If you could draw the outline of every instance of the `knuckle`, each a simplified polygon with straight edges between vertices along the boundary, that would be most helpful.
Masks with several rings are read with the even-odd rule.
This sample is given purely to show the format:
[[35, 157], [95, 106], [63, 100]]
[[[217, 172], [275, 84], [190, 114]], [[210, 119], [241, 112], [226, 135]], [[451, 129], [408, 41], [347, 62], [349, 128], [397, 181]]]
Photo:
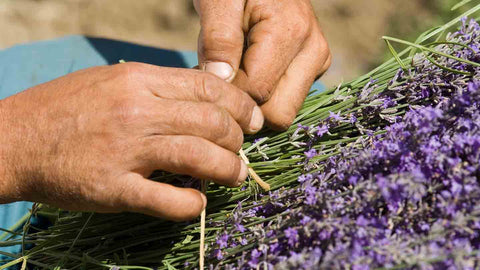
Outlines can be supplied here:
[[320, 55], [325, 56], [328, 58], [331, 56], [331, 52], [329, 46], [327, 42], [323, 37], [318, 43], [318, 48]]
[[178, 168], [183, 168], [183, 171], [191, 172], [193, 173], [197, 171], [197, 166], [201, 166], [203, 164], [207, 161], [207, 152], [205, 148], [204, 150], [203, 144], [186, 139], [181, 143], [179, 151], [180, 153], [178, 157], [174, 161]]
[[293, 17], [289, 23], [289, 29], [294, 40], [304, 40], [308, 37], [310, 33], [312, 28], [310, 19], [307, 17], [303, 16], [302, 17], [300, 13], [299, 15]]
[[264, 80], [257, 80], [252, 83], [253, 84], [253, 88], [255, 92], [252, 97], [260, 104], [264, 103], [270, 99], [274, 87], [271, 82]]
[[236, 136], [234, 136], [233, 144], [232, 147], [233, 151], [238, 152], [241, 148], [243, 144], [244, 140], [244, 135], [240, 128], [238, 132], [236, 132]]
[[248, 93], [242, 92], [240, 96], [236, 109], [240, 111], [239, 114], [242, 120], [247, 120], [248, 123], [251, 119], [254, 107], [258, 104], [247, 94]]
[[111, 110], [113, 114], [115, 119], [120, 123], [124, 125], [129, 125], [136, 122], [142, 118], [143, 113], [142, 106], [138, 106], [136, 101], [131, 98], [127, 97], [116, 102], [113, 106], [112, 110]]
[[230, 115], [227, 111], [214, 105], [207, 104], [207, 109], [202, 110], [202, 124], [208, 128], [207, 138], [216, 144], [226, 148], [233, 151], [238, 151], [243, 143], [243, 134], [242, 130], [239, 125]]
[[129, 63], [124, 63], [118, 64], [114, 66], [115, 73], [119, 76], [123, 78], [127, 78], [128, 79], [136, 76], [141, 74], [145, 71], [146, 67], [146, 65], [141, 63], [135, 62], [127, 62]]
[[215, 89], [218, 89], [214, 85], [218, 79], [215, 75], [207, 73], [198, 73], [195, 78], [195, 85], [194, 94], [196, 99], [207, 102], [214, 102], [218, 101], [221, 97], [221, 91]]
[[209, 106], [209, 109], [205, 110], [203, 116], [208, 126], [210, 127], [211, 135], [210, 137], [216, 141], [225, 138], [230, 134], [231, 126], [231, 119], [228, 113], [224, 110], [220, 109], [213, 105], [214, 106]]
[[148, 65], [146, 64], [135, 62], [130, 62], [124, 63], [114, 65], [112, 71], [113, 69], [113, 78], [116, 82], [118, 87], [122, 89], [127, 92], [131, 92], [138, 91], [138, 83], [142, 81], [142, 77], [144, 77], [148, 69]]
[[233, 27], [226, 24], [218, 23], [206, 26], [202, 30], [202, 43], [205, 50], [214, 50], [217, 48], [234, 48], [238, 47], [238, 45], [243, 43], [243, 34], [241, 29], [233, 29]]
[[332, 56], [330, 53], [325, 63], [324, 62], [324, 66], [322, 68], [321, 73], [323, 73], [330, 68], [330, 67], [332, 63]]
[[320, 66], [319, 73], [322, 74], [331, 66], [332, 62], [332, 55], [328, 45], [324, 45], [326, 46], [321, 46], [319, 49], [319, 59], [322, 59], [323, 62], [320, 63]]
[[320, 34], [316, 35], [312, 41], [312, 51], [316, 56], [315, 55], [317, 70], [318, 70], [320, 74], [326, 71], [330, 66], [331, 65], [332, 57], [331, 51], [327, 42], [323, 35]]
[[313, 43], [316, 49], [321, 56], [327, 56], [331, 54], [328, 42], [327, 41], [323, 34], [322, 35], [321, 30], [319, 30], [314, 34], [312, 35]]

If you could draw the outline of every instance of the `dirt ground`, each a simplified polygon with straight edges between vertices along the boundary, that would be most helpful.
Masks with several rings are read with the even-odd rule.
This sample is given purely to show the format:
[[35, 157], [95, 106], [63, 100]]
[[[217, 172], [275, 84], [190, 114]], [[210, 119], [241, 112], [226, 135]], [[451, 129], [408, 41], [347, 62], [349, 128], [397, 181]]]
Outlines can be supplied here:
[[[1, 0], [0, 5], [0, 48], [6, 48], [16, 44], [48, 39], [71, 34], [81, 34], [118, 39], [165, 48], [195, 50], [197, 36], [199, 29], [198, 19], [190, 0], [21, 0]], [[421, 25], [429, 25], [434, 21], [428, 8], [432, 1], [445, 1], [443, 0], [397, 0], [393, 1], [379, 0], [312, 0], [319, 21], [329, 41], [334, 58], [332, 67], [322, 80], [329, 86], [362, 74], [375, 62], [382, 58], [386, 48], [380, 37], [392, 30], [396, 33], [408, 35], [420, 27], [417, 20], [421, 17]]]

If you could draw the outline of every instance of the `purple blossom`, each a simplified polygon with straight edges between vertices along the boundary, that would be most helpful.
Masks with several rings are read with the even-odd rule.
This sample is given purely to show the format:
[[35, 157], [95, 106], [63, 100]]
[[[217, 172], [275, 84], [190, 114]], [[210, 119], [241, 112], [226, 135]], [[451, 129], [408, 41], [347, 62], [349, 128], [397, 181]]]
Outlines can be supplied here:
[[242, 233], [246, 231], [245, 227], [241, 224], [235, 224], [236, 229], [237, 231]]
[[316, 135], [319, 137], [321, 137], [329, 132], [328, 128], [330, 127], [326, 124], [321, 124], [323, 125], [318, 126], [318, 129]]
[[[470, 269], [479, 265], [477, 256], [480, 249], [480, 181], [480, 83], [478, 79], [480, 68], [441, 57], [435, 60], [452, 69], [467, 70], [475, 75], [470, 76], [448, 72], [429, 61], [421, 53], [414, 57], [412, 68], [398, 71], [387, 85], [387, 89], [378, 93], [375, 80], [365, 81], [356, 97], [361, 108], [349, 114], [346, 121], [339, 113], [329, 112], [328, 118], [319, 120], [315, 136], [305, 136], [304, 147], [300, 151], [310, 166], [300, 163], [302, 172], [287, 179], [298, 179], [293, 188], [285, 188], [261, 197], [261, 203], [252, 203], [253, 208], [241, 213], [246, 225], [255, 221], [256, 225], [246, 230], [237, 243], [259, 243], [252, 248], [242, 253], [248, 262], [237, 269], [260, 268], [264, 266], [273, 269], [372, 269], [404, 266], [408, 269]], [[472, 48], [442, 44], [434, 49], [472, 61], [479, 61], [480, 28], [476, 22], [465, 20], [459, 31], [448, 36], [449, 41], [464, 44]], [[334, 134], [349, 124], [357, 134], [366, 134], [350, 145], [340, 144], [334, 149], [340, 152], [325, 159], [309, 160], [318, 155], [321, 144], [328, 141], [321, 137], [328, 132]], [[217, 237], [216, 246], [225, 246], [232, 238], [223, 239], [221, 232]], [[398, 113], [394, 107], [408, 103], [410, 107]], [[228, 226], [236, 228], [239, 221], [232, 219]], [[257, 222], [259, 216], [267, 218], [262, 224]], [[299, 129], [309, 130], [308, 126], [298, 125]], [[398, 115], [389, 119], [389, 114]]]
[[362, 227], [364, 227], [368, 225], [369, 223], [370, 222], [366, 219], [365, 219], [363, 215], [362, 215], [358, 216], [358, 217], [356, 221], [356, 225]]
[[397, 102], [390, 97], [385, 97], [387, 98], [384, 98], [382, 106], [384, 110], [385, 109], [396, 106], [397, 104]]
[[218, 260], [222, 260], [224, 257], [222, 253], [222, 250], [220, 249], [215, 249], [213, 252], [213, 256]]
[[351, 114], [349, 119], [349, 123], [351, 124], [355, 124], [358, 120], [355, 114]]
[[313, 149], [311, 149], [304, 153], [307, 159], [310, 159], [314, 157], [318, 154], [316, 150], [312, 148]]
[[300, 175], [298, 178], [298, 182], [303, 183], [307, 181], [311, 181], [313, 179], [313, 175], [311, 174], [302, 174], [304, 175]]
[[340, 113], [335, 113], [330, 111], [329, 114], [329, 119], [332, 119], [339, 122], [343, 121], [343, 117], [340, 116]]
[[296, 229], [292, 228], [286, 228], [288, 229], [284, 230], [285, 236], [288, 240], [288, 244], [292, 247], [294, 247], [298, 242], [298, 233]]
[[223, 233], [225, 234], [222, 234], [220, 238], [217, 239], [217, 244], [218, 244], [220, 248], [224, 248], [228, 246], [229, 235], [227, 233]]
[[356, 264], [352, 265], [352, 270], [368, 270], [371, 268], [366, 264]]

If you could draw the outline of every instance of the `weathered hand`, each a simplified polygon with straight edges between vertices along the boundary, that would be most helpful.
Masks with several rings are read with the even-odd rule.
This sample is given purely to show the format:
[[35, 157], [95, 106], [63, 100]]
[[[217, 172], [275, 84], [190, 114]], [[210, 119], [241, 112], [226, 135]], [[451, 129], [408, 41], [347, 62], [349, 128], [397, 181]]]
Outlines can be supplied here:
[[196, 189], [180, 188], [146, 179], [154, 170], [159, 169], [211, 180], [223, 185], [238, 186], [247, 177], [247, 169], [236, 153], [240, 148], [243, 141], [243, 132], [252, 133], [257, 131], [263, 126], [263, 116], [259, 107], [245, 92], [209, 73], [194, 70], [165, 68], [137, 63], [128, 63], [111, 66], [97, 67], [79, 71], [25, 91], [0, 102], [0, 202], [27, 200], [46, 203], [66, 209], [105, 212], [133, 211], [175, 220], [189, 219], [199, 215], [206, 203], [206, 198]]
[[194, 0], [195, 7], [201, 18], [201, 32], [199, 38], [199, 58], [200, 68], [213, 73], [223, 79], [230, 81], [248, 93], [260, 104], [266, 120], [271, 127], [278, 129], [285, 129], [291, 124], [302, 104], [314, 79], [326, 71], [330, 65], [331, 57], [327, 43], [318, 24], [309, 0]]

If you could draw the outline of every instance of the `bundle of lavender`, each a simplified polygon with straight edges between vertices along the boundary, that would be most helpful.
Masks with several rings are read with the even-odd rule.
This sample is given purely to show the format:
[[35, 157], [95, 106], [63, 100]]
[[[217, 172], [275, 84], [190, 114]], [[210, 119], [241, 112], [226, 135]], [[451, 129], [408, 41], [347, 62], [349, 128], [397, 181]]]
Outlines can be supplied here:
[[[426, 32], [413, 43], [388, 37], [384, 38], [394, 57], [366, 75], [327, 91], [308, 97], [293, 126], [284, 133], [264, 132], [248, 139], [243, 148], [251, 166], [272, 188], [266, 193], [252, 180], [236, 189], [209, 185], [205, 236], [206, 262], [210, 269], [473, 269], [480, 268], [480, 176], [480, 27], [476, 20], [460, 19], [480, 11], [478, 5], [455, 20]], [[109, 214], [74, 213], [55, 211], [55, 223], [46, 229], [25, 227], [21, 239], [14, 230], [9, 237], [0, 242], [0, 246], [23, 245], [22, 255], [0, 252], [13, 258], [2, 269], [20, 263], [41, 269], [173, 269], [198, 268], [200, 222], [174, 223], [134, 214]], [[191, 179], [162, 172], [154, 178], [161, 181], [192, 183]], [[403, 43], [408, 48], [397, 54], [393, 43]], [[33, 214], [49, 217], [53, 213], [40, 209]], [[459, 30], [443, 36], [447, 30], [455, 26]]]

